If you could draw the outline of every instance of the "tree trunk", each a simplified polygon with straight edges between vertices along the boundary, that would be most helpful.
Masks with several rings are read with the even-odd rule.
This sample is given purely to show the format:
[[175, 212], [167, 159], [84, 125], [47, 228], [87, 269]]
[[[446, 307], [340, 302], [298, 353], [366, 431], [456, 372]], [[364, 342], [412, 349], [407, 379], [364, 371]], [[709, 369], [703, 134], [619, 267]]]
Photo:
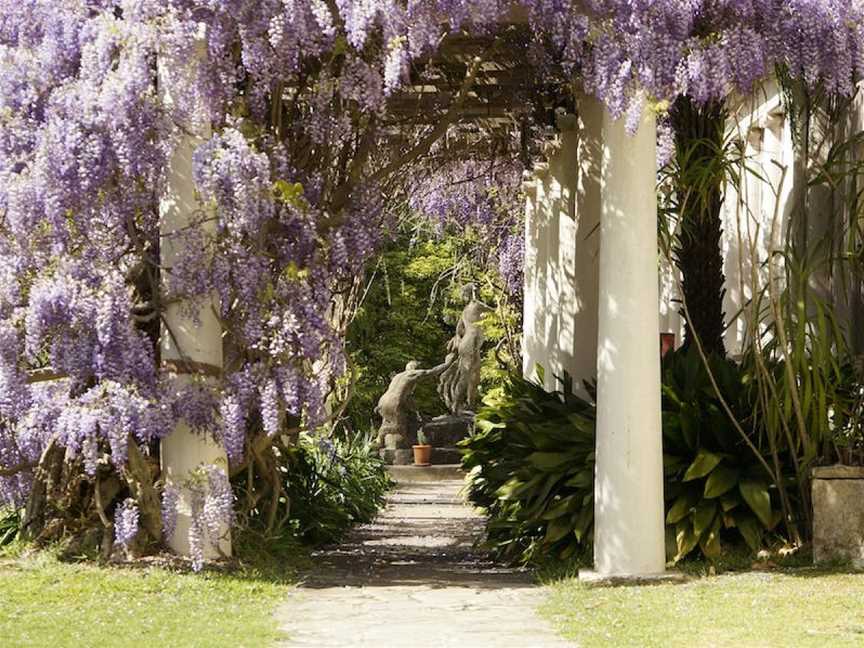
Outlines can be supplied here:
[[722, 162], [726, 113], [722, 103], [710, 103], [704, 106], [696, 106], [690, 99], [682, 97], [677, 100], [672, 109], [671, 114], [675, 137], [678, 171], [676, 182], [679, 208], [680, 232], [675, 250], [675, 262], [681, 273], [686, 312], [681, 311], [685, 321], [684, 347], [688, 347], [694, 340], [695, 333], [707, 353], [716, 353], [722, 357], [726, 354], [724, 341], [725, 319], [723, 308], [725, 285], [721, 247], [722, 226], [721, 215], [724, 175], [724, 166]]

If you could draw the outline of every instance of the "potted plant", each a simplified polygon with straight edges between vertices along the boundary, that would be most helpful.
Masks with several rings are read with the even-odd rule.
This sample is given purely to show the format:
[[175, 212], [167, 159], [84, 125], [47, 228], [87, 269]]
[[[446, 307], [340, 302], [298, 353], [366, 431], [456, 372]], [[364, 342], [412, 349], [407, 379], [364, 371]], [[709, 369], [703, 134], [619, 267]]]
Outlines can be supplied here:
[[414, 461], [414, 465], [419, 466], [426, 466], [430, 465], [431, 461], [432, 446], [428, 444], [426, 436], [422, 429], [417, 432], [417, 444], [413, 445]]

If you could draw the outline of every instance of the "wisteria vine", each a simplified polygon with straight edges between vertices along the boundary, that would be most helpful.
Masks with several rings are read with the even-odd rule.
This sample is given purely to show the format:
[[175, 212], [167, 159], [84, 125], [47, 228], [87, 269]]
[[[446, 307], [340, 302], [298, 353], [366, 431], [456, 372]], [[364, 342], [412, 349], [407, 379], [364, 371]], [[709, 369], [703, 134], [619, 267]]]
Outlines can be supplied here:
[[[250, 438], [276, 438], [289, 423], [313, 427], [323, 420], [328, 388], [344, 368], [340, 336], [329, 320], [338, 283], [357, 274], [376, 252], [393, 217], [387, 201], [406, 176], [400, 167], [423, 157], [403, 142], [422, 141], [435, 131], [421, 121], [402, 125], [402, 144], [394, 143], [389, 104], [433, 58], [446, 33], [493, 34], [508, 21], [524, 24], [532, 35], [526, 56], [542, 80], [568, 85], [573, 78], [634, 127], [646, 104], [661, 108], [683, 93], [700, 103], [736, 92], [747, 94], [778, 65], [806, 84], [848, 96], [864, 73], [864, 7], [859, 0], [155, 0], [0, 0], [0, 503], [29, 508], [41, 465], [60, 447], [63, 461], [94, 484], [108, 473], [123, 477], [131, 443], [146, 455], [182, 421], [223, 443], [234, 468], [248, 460]], [[216, 293], [225, 333], [225, 376], [215, 391], [202, 381], [177, 382], [159, 361], [165, 305]], [[202, 202], [202, 221], [214, 217], [218, 232], [212, 241], [202, 241], [195, 229], [160, 233], [160, 203], [171, 154], [190, 119], [209, 123], [213, 134], [194, 154], [194, 180]], [[514, 283], [521, 252], [518, 219], [504, 224], [479, 207], [469, 214], [453, 207], [471, 187], [453, 190], [452, 166], [432, 181], [452, 189], [428, 194], [424, 210], [486, 225], [493, 230], [504, 277]], [[232, 507], [226, 478], [207, 482], [219, 501], [201, 500], [190, 537], [200, 566], [200, 540]], [[159, 61], [198, 61], [185, 93], [168, 105], [159, 96]], [[115, 500], [117, 541], [127, 545], [137, 532], [140, 503], [131, 503], [129, 485], [116, 489]], [[165, 236], [182, 239], [189, 254], [170, 268], [159, 263]], [[164, 532], [173, 533], [178, 494], [169, 487], [162, 494]]]

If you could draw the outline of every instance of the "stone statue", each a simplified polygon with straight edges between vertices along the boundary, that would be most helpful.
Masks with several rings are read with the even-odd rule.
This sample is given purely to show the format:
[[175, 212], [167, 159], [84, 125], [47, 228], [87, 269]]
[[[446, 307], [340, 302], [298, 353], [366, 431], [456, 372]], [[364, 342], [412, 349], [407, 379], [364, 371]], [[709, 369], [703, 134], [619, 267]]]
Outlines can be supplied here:
[[438, 390], [440, 395], [452, 414], [460, 414], [470, 410], [475, 404], [480, 381], [481, 351], [484, 340], [484, 335], [479, 323], [484, 313], [492, 309], [476, 299], [476, 290], [473, 284], [469, 284], [463, 288], [462, 295], [468, 302], [463, 310], [456, 328], [456, 334], [448, 343], [448, 358], [454, 362], [444, 370], [439, 381]]
[[412, 396], [416, 385], [422, 378], [439, 376], [452, 365], [453, 360], [451, 358], [436, 367], [429, 369], [421, 369], [418, 362], [414, 361], [407, 363], [405, 370], [392, 378], [387, 390], [379, 399], [375, 412], [383, 418], [377, 437], [378, 448], [399, 449], [409, 448], [416, 439], [416, 433], [422, 423]]

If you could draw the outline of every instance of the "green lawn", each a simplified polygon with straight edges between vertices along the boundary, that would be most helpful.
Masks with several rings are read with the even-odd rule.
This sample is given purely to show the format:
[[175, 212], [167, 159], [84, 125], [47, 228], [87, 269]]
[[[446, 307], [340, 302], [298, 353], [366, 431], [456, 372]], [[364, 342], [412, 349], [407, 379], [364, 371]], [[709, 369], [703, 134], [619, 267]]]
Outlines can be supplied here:
[[812, 568], [769, 572], [753, 572], [699, 578], [685, 584], [607, 588], [586, 586], [571, 578], [551, 584], [552, 596], [541, 611], [564, 635], [584, 648], [595, 646], [684, 647], [781, 647], [830, 646], [834, 648], [864, 646], [864, 574], [818, 572]]
[[273, 618], [273, 612], [292, 586], [289, 580], [245, 572], [230, 574], [207, 572], [201, 574], [177, 573], [158, 568], [107, 568], [84, 563], [61, 563], [46, 553], [32, 558], [0, 559], [0, 643], [4, 648], [31, 647], [120, 647], [164, 646], [174, 648], [197, 646], [261, 647], [271, 645], [281, 637]]

